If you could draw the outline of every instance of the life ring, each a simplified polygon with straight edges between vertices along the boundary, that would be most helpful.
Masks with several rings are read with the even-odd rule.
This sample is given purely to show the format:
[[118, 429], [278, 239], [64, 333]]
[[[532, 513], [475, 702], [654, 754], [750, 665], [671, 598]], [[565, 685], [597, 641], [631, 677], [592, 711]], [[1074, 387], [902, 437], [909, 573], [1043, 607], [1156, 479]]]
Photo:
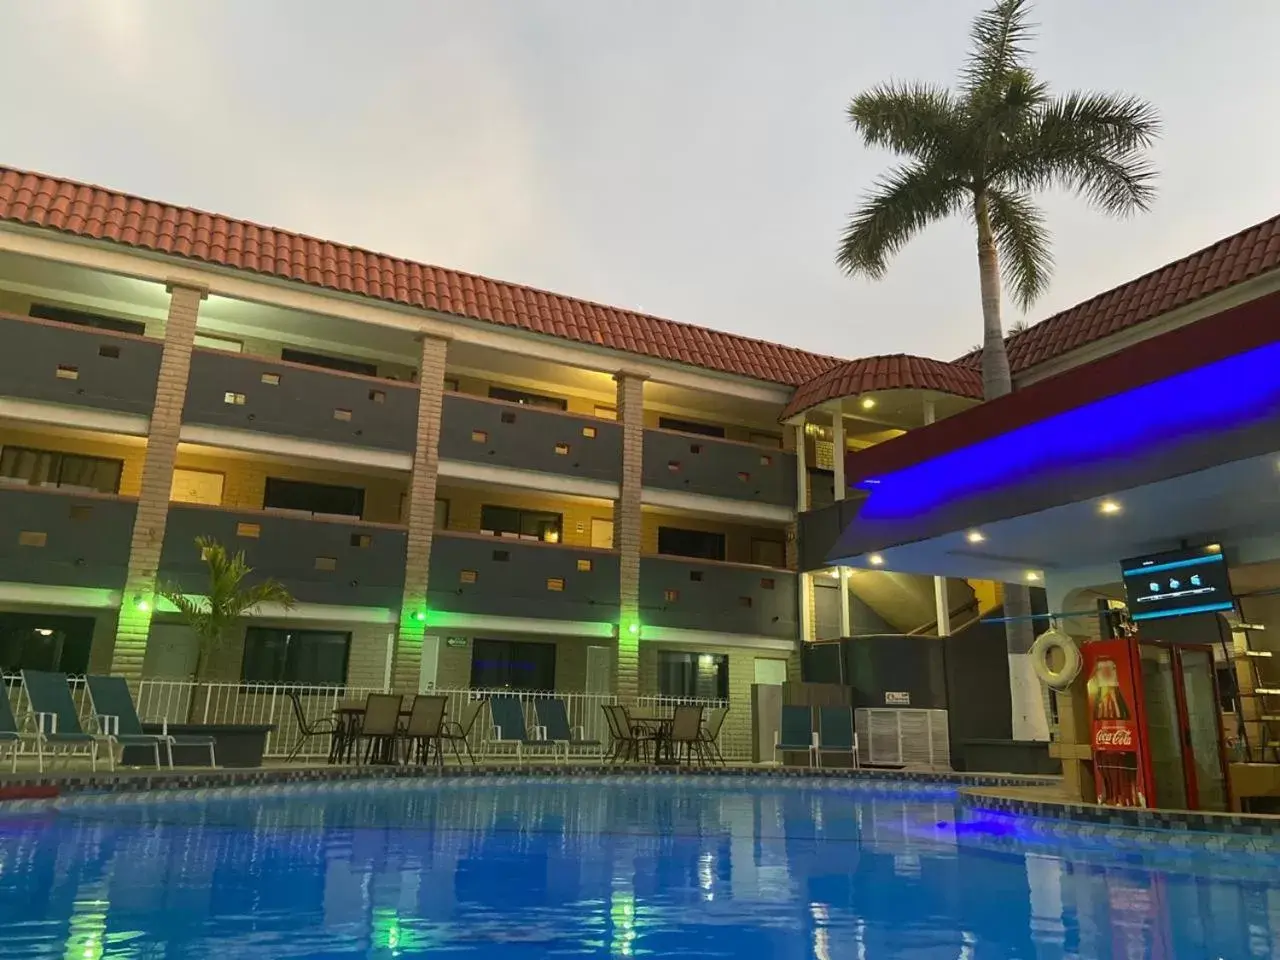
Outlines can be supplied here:
[[[1082, 656], [1076, 643], [1067, 635], [1055, 629], [1051, 628], [1036, 638], [1029, 652], [1032, 666], [1039, 679], [1052, 689], [1059, 690], [1066, 690], [1078, 676], [1082, 667]], [[1055, 650], [1060, 652], [1062, 664], [1057, 670], [1052, 667], [1053, 654]]]

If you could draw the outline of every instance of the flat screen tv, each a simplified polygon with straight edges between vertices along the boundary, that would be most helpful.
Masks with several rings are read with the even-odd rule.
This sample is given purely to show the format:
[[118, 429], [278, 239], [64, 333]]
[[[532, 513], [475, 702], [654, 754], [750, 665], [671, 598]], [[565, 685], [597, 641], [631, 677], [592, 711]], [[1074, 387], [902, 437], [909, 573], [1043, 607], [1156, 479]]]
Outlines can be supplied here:
[[1130, 559], [1122, 562], [1123, 580], [1131, 619], [1138, 622], [1192, 614], [1226, 611], [1234, 609], [1228, 569], [1220, 547], [1216, 545], [1200, 547]]

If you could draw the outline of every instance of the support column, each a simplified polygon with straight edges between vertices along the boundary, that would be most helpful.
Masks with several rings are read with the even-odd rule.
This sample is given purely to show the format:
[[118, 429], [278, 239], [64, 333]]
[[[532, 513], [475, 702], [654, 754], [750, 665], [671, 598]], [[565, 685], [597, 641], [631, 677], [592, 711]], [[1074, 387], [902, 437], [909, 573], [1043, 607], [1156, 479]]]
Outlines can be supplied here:
[[172, 283], [168, 288], [170, 298], [154, 404], [150, 419], [140, 490], [132, 533], [126, 582], [119, 612], [110, 672], [128, 677], [140, 677], [154, 608], [159, 562], [164, 538], [176, 456], [200, 302], [207, 296], [207, 289]]
[[846, 465], [845, 461], [846, 447], [845, 433], [842, 412], [838, 407], [832, 410], [833, 440], [833, 447], [834, 499], [838, 501], [846, 499]]
[[[951, 632], [948, 584], [946, 578], [934, 576], [935, 607], [937, 624], [937, 636], [949, 636]], [[935, 422], [935, 408], [933, 399], [926, 398], [923, 402], [923, 421], [926, 426]]]
[[644, 375], [621, 370], [616, 376], [618, 420], [622, 427], [622, 457], [619, 498], [614, 504], [614, 546], [620, 557], [620, 610], [615, 669], [615, 692], [622, 700], [632, 700], [639, 695], [639, 647], [642, 624], [639, 607], [641, 531], [641, 501], [644, 430], [643, 411]]
[[852, 633], [851, 600], [850, 593], [850, 579], [851, 569], [841, 565], [838, 569], [838, 581], [840, 589], [840, 631], [841, 637], [849, 637]]
[[[798, 640], [788, 662], [788, 679], [798, 683], [802, 675], [802, 652], [804, 644], [816, 638], [816, 601], [811, 573], [798, 571]], [[808, 510], [810, 502], [805, 439], [805, 426], [803, 421], [795, 425], [787, 436], [796, 456], [797, 478], [796, 515]], [[787, 536], [788, 566], [799, 571], [798, 522], [789, 526]]]
[[439, 444], [448, 341], [424, 335], [421, 341], [418, 380], [419, 390], [415, 452], [410, 486], [406, 500], [408, 526], [404, 590], [399, 615], [390, 676], [393, 690], [403, 693], [417, 693], [419, 686], [423, 641], [429, 621], [428, 588], [430, 557], [433, 540]]

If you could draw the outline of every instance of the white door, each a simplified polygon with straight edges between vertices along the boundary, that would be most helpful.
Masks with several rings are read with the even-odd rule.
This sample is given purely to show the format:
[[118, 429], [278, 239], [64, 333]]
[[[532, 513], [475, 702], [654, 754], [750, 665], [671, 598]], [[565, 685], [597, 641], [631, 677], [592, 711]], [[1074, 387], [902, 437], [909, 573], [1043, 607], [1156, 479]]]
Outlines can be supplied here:
[[614, 522], [610, 519], [591, 518], [591, 547], [605, 549], [613, 549], [614, 543]]
[[782, 659], [764, 658], [755, 658], [754, 663], [754, 680], [755, 684], [780, 685], [786, 682], [787, 671], [787, 661]]
[[426, 693], [435, 689], [437, 680], [438, 662], [440, 637], [432, 635], [425, 635], [422, 644], [419, 685], [419, 693]]
[[143, 676], [147, 678], [189, 680], [194, 677], [198, 658], [198, 644], [190, 628], [183, 624], [163, 623], [153, 623], [150, 628], [149, 636], [144, 656]]
[[587, 650], [586, 665], [586, 694], [607, 694], [611, 693], [612, 653], [612, 648], [601, 646], [589, 646]]

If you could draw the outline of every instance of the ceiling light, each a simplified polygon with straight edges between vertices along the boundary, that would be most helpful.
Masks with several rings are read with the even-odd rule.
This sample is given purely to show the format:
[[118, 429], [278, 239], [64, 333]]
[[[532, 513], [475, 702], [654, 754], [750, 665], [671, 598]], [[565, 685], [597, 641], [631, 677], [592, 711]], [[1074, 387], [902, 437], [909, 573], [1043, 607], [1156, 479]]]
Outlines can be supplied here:
[[872, 397], [868, 396], [862, 398], [860, 404], [863, 410], [868, 410], [873, 409], [876, 405], [876, 400]]
[[1221, 545], [1216, 543], [1207, 545], [1205, 549], [1207, 553], [1220, 553], [1222, 549]]
[[1100, 512], [1106, 515], [1113, 515], [1121, 512], [1121, 507], [1119, 503], [1113, 500], [1108, 499], [1101, 502], [1099, 506]]
[[985, 541], [985, 536], [979, 530], [972, 530], [967, 533], [966, 538], [969, 543], [977, 544]]
[[1026, 573], [1025, 579], [1029, 582], [1036, 582], [1040, 580], [1040, 575], [1034, 571], [1030, 571]]
[[884, 562], [884, 558], [879, 554], [873, 554], [868, 557], [869, 563], [874, 566], [881, 566]]

